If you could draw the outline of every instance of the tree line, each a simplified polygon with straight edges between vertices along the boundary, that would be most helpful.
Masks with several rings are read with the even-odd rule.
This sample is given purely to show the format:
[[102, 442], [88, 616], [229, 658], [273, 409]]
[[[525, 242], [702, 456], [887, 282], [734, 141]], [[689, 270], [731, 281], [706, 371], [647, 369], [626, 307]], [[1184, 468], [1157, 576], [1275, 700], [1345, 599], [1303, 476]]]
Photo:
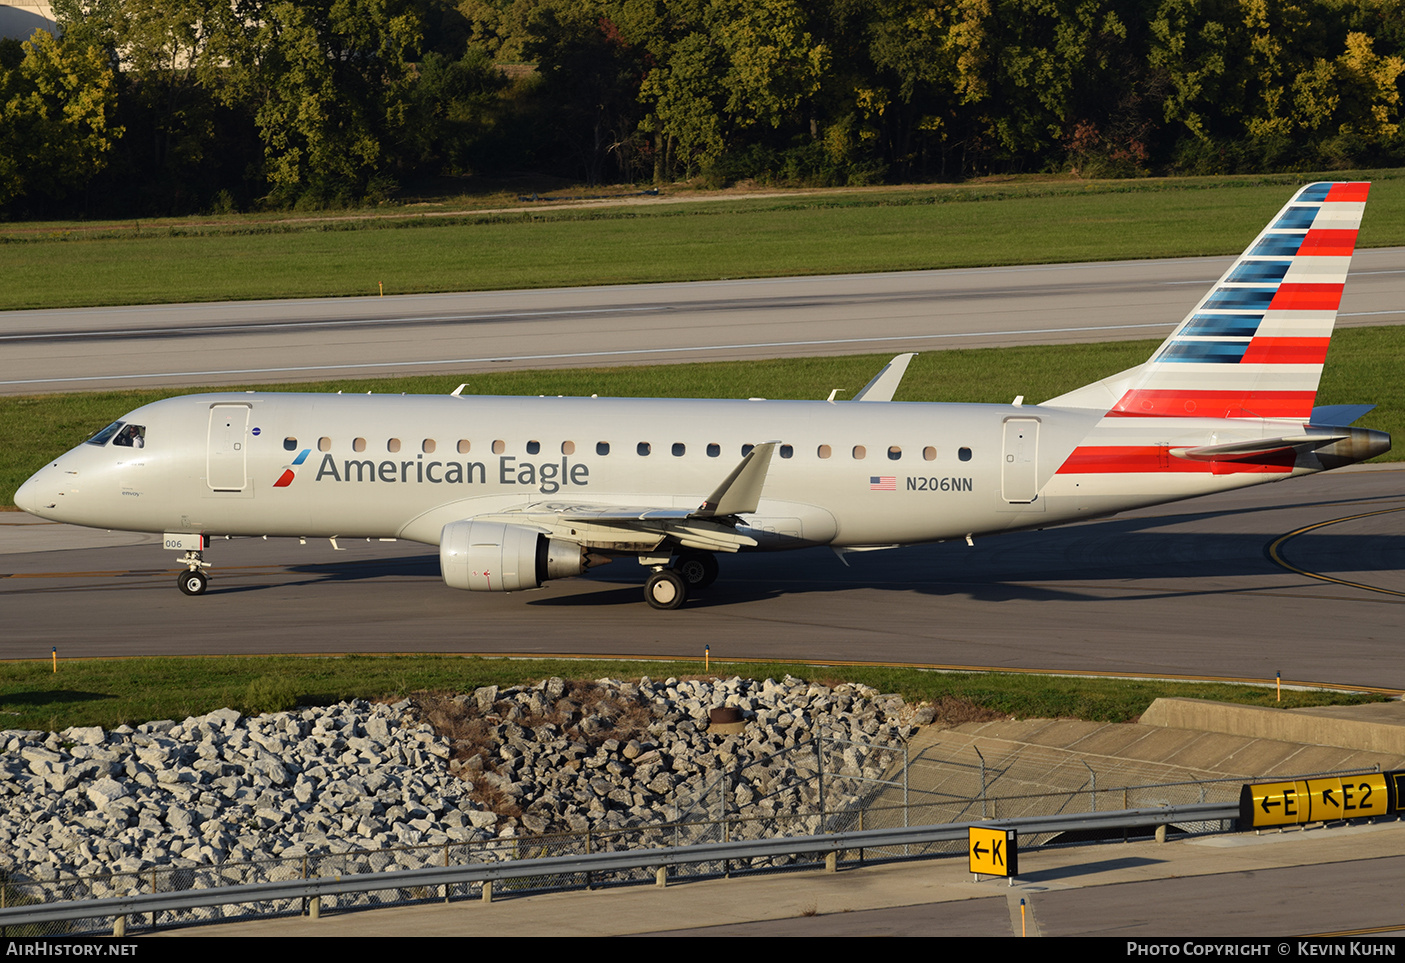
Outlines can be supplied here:
[[9, 217], [69, 214], [146, 214], [358, 203], [387, 196], [399, 185], [434, 177], [548, 175], [591, 184], [701, 181], [825, 185], [958, 179], [999, 172], [1069, 171], [1085, 176], [1324, 169], [1402, 164], [1405, 153], [1400, 123], [1405, 27], [1399, 0], [311, 0], [55, 0], [60, 35], [0, 42], [0, 212]]

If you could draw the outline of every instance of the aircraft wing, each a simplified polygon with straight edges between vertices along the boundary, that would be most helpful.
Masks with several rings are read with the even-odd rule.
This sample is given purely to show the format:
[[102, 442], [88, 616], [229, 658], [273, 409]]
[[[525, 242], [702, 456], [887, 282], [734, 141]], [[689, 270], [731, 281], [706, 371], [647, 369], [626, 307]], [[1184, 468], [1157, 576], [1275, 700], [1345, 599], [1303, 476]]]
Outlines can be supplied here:
[[732, 553], [758, 544], [754, 538], [739, 533], [732, 518], [725, 521], [696, 518], [687, 510], [555, 503], [535, 503], [514, 511], [474, 516], [474, 521], [491, 521], [540, 529], [557, 538], [580, 543], [588, 549], [628, 553], [651, 553], [669, 540], [684, 548]]
[[695, 511], [651, 506], [596, 505], [587, 503], [543, 502], [530, 504], [514, 511], [475, 516], [475, 520], [492, 521], [538, 528], [557, 538], [578, 542], [590, 549], [645, 553], [656, 550], [668, 539], [684, 548], [735, 553], [741, 548], [758, 545], [756, 539], [737, 532], [738, 516], [756, 511], [770, 461], [778, 442], [769, 442], [755, 446]]

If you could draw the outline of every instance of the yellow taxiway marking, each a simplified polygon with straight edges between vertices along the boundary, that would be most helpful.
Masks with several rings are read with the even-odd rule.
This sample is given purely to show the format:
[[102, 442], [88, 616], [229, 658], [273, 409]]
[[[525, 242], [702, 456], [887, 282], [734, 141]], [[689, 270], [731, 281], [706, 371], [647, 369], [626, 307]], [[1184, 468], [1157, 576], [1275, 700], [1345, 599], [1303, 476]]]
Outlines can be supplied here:
[[1405, 592], [1374, 586], [1312, 572], [1298, 567], [1287, 561], [1281, 554], [1280, 549], [1288, 541], [1299, 536], [1327, 526], [1396, 512], [1405, 511], [1405, 506], [1352, 515], [1316, 523], [1285, 534], [1274, 540], [1269, 546], [1267, 551], [1271, 560], [1282, 567], [1303, 576], [1345, 586], [1394, 596], [1405, 597]]

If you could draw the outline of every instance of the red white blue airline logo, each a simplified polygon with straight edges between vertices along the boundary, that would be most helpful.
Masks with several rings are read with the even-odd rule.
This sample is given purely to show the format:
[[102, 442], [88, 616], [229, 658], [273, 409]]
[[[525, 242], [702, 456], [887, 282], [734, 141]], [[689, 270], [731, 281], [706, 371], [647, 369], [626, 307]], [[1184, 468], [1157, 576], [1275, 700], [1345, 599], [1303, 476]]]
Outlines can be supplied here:
[[286, 466], [280, 478], [275, 482], [273, 487], [287, 487], [291, 484], [295, 477], [294, 468], [302, 465], [310, 453], [310, 449], [305, 449], [300, 452], [296, 458], [290, 465]]

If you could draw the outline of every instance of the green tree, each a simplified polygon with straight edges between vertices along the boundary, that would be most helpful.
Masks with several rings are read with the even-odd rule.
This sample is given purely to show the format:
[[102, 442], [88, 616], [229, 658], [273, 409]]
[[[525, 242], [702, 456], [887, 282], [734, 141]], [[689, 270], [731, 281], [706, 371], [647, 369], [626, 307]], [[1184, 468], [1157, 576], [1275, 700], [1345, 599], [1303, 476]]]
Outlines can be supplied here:
[[413, 58], [421, 41], [419, 22], [414, 10], [401, 0], [276, 0], [248, 8], [239, 19], [241, 27], [224, 37], [229, 46], [220, 93], [227, 102], [253, 104], [255, 123], [264, 147], [264, 172], [278, 199], [302, 198], [322, 202], [360, 200], [388, 176], [393, 145], [406, 141], [405, 127], [412, 115], [410, 92], [414, 78]]
[[407, 162], [432, 167], [450, 174], [468, 173], [474, 168], [479, 144], [493, 123], [498, 97], [507, 81], [479, 47], [471, 46], [457, 60], [435, 52], [425, 53], [418, 66], [418, 76], [410, 92], [413, 119], [405, 126], [412, 156], [405, 157]]
[[109, 122], [115, 107], [114, 76], [104, 52], [95, 46], [63, 43], [41, 29], [23, 44], [24, 57], [16, 67], [0, 71], [0, 205], [8, 205], [17, 198], [60, 199], [83, 189], [104, 164], [122, 130]]

